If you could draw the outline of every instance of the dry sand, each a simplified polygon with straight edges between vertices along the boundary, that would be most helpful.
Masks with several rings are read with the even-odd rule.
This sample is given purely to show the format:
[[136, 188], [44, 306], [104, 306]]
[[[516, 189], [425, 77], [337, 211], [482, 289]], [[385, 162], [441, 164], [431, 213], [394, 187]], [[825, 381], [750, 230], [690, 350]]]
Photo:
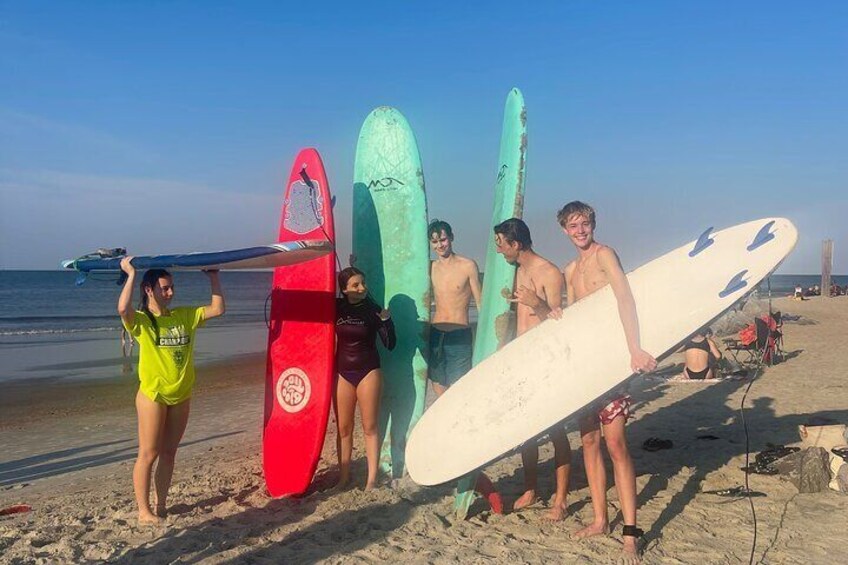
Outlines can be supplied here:
[[[166, 527], [137, 528], [130, 473], [136, 449], [132, 383], [57, 385], [40, 391], [18, 384], [6, 391], [0, 403], [0, 508], [21, 502], [32, 505], [32, 512], [0, 519], [0, 561], [7, 563], [55, 563], [97, 561], [124, 563], [372, 563], [388, 561], [454, 563], [604, 563], [613, 562], [619, 548], [620, 524], [614, 487], [610, 484], [610, 515], [618, 531], [611, 536], [576, 542], [569, 535], [592, 517], [577, 433], [568, 434], [575, 451], [567, 520], [553, 525], [542, 520], [545, 504], [517, 513], [491, 515], [479, 501], [470, 520], [457, 523], [452, 516], [451, 486], [422, 489], [406, 481], [371, 492], [327, 490], [333, 481], [334, 437], [332, 420], [314, 489], [304, 498], [272, 500], [264, 492], [259, 455], [264, 366], [261, 356], [201, 368], [189, 426], [178, 459]], [[645, 376], [631, 387], [637, 410], [627, 429], [637, 473], [640, 524], [646, 531], [645, 563], [747, 563], [754, 531], [748, 500], [719, 497], [701, 492], [741, 485], [746, 443], [738, 412], [746, 381], [672, 384], [657, 376]], [[752, 454], [770, 443], [790, 444], [798, 441], [797, 426], [819, 416], [848, 423], [848, 347], [848, 298], [776, 301], [775, 308], [801, 318], [785, 323], [787, 360], [767, 369], [753, 385], [747, 399]], [[848, 497], [835, 492], [801, 494], [786, 480], [773, 476], [752, 475], [751, 487], [767, 496], [754, 499], [758, 529], [756, 563], [832, 563], [842, 561], [848, 523]], [[487, 470], [510, 504], [522, 491], [521, 458], [512, 454]], [[552, 492], [552, 449], [547, 444], [541, 449], [540, 492], [546, 499]], [[650, 453], [638, 447], [651, 435], [674, 441], [673, 449]], [[356, 437], [355, 472], [364, 475], [362, 436]], [[662, 362], [661, 376], [679, 372], [679, 355]], [[709, 433], [718, 440], [696, 439]]]

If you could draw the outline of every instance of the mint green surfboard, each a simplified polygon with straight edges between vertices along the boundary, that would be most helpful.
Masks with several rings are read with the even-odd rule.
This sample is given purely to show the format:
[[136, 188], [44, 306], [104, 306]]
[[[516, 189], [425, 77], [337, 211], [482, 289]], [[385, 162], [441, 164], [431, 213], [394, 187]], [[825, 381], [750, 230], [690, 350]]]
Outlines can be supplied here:
[[[491, 227], [513, 217], [522, 218], [525, 184], [527, 139], [526, 124], [526, 109], [523, 96], [519, 89], [513, 88], [508, 95], [505, 107]], [[510, 296], [514, 289], [515, 267], [508, 264], [495, 250], [494, 235], [490, 230], [488, 241], [482, 292], [482, 303], [479, 313], [473, 355], [473, 365], [477, 364], [499, 349], [515, 336], [515, 321], [511, 306], [504, 295]], [[474, 472], [460, 479], [458, 483], [454, 507], [458, 518], [465, 519], [476, 495], [474, 489], [478, 474]]]
[[395, 108], [379, 107], [370, 113], [361, 129], [355, 158], [352, 244], [356, 267], [364, 272], [370, 295], [379, 304], [390, 310], [396, 327], [397, 343], [394, 350], [388, 351], [379, 344], [383, 378], [380, 421], [380, 433], [383, 440], [380, 458], [380, 470], [395, 479], [404, 475], [406, 439], [423, 412], [426, 392], [427, 368], [425, 357], [430, 311], [429, 246], [427, 235], [427, 209], [423, 171], [415, 138], [404, 116]]

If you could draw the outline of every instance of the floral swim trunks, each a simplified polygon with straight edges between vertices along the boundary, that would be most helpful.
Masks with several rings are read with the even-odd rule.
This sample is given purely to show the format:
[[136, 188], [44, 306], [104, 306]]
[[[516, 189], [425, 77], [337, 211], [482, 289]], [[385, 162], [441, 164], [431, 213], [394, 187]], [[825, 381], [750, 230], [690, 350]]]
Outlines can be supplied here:
[[628, 394], [614, 398], [610, 401], [607, 399], [602, 400], [598, 405], [597, 415], [599, 420], [604, 426], [612, 423], [614, 419], [620, 416], [624, 417], [626, 423], [630, 416], [631, 398]]

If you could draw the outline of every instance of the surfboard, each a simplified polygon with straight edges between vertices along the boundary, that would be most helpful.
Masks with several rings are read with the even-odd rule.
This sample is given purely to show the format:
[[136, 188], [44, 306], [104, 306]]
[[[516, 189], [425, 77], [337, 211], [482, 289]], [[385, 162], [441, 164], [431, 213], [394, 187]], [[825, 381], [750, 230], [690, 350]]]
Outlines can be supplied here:
[[426, 392], [427, 366], [425, 359], [430, 308], [429, 243], [427, 237], [427, 210], [423, 171], [415, 138], [404, 116], [395, 108], [379, 107], [371, 112], [362, 125], [357, 145], [354, 176], [353, 219], [353, 250], [356, 267], [364, 272], [370, 295], [379, 304], [390, 310], [396, 328], [397, 342], [395, 349], [389, 352], [379, 343], [383, 377], [383, 392], [381, 400], [380, 429], [382, 441], [380, 468], [386, 474], [398, 479], [404, 472], [404, 458], [407, 436], [423, 412]]
[[[290, 239], [266, 245], [231, 250], [147, 256], [134, 256], [131, 263], [137, 269], [146, 269], [159, 268], [173, 270], [204, 270], [225, 269], [229, 270], [270, 268], [308, 261], [329, 254], [333, 251], [333, 244], [325, 240], [294, 240]], [[61, 265], [64, 269], [76, 270], [84, 273], [95, 272], [121, 272], [120, 264], [124, 255], [105, 257], [88, 255], [77, 259], [63, 261]]]
[[[561, 421], [575, 415], [634, 376], [628, 363], [630, 359], [612, 288], [607, 286], [566, 308], [560, 320], [548, 320], [513, 341], [474, 368], [427, 410], [408, 441], [407, 463], [410, 476], [420, 485], [433, 485], [452, 480], [499, 457]], [[673, 352], [694, 332], [718, 318], [774, 271], [795, 246], [799, 233], [790, 221], [779, 217], [749, 222], [716, 232], [709, 228], [699, 238], [627, 274], [638, 312], [642, 348], [658, 359]]]
[[[327, 426], [334, 378], [335, 302], [335, 258], [331, 253], [304, 262], [274, 269], [268, 339], [262, 451], [263, 470], [268, 491], [273, 497], [303, 493], [309, 486], [320, 458]], [[286, 186], [279, 235], [281, 242], [297, 238], [324, 239], [330, 242], [336, 241], [329, 185], [320, 155], [314, 148], [301, 150], [294, 161]]]
[[[495, 189], [495, 196], [491, 227], [513, 217], [522, 218], [525, 183], [527, 138], [526, 127], [526, 108], [523, 96], [519, 89], [513, 88], [508, 95], [505, 106]], [[490, 229], [487, 247], [482, 294], [482, 304], [479, 312], [472, 361], [475, 366], [488, 357], [512, 339], [515, 334], [515, 320], [513, 311], [506, 297], [511, 295], [514, 289], [515, 267], [506, 262], [496, 251], [493, 233]], [[479, 473], [472, 473], [458, 481], [454, 505], [455, 513], [460, 520], [465, 518], [476, 496], [474, 488]]]

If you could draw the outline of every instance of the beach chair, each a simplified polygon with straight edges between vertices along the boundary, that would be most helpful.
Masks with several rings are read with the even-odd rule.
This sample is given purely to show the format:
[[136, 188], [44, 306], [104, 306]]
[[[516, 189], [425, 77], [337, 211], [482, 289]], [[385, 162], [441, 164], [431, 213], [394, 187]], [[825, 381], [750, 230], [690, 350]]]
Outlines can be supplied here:
[[[726, 338], [723, 342], [725, 346], [725, 350], [732, 356], [738, 365], [756, 365], [761, 361], [770, 365], [772, 362], [774, 350], [774, 340], [771, 335], [771, 329], [767, 321], [757, 317], [754, 321], [754, 325], [755, 338], [749, 342], [743, 339]], [[750, 332], [750, 326], [744, 329], [740, 332], [740, 336]], [[739, 361], [741, 355], [744, 359]]]

